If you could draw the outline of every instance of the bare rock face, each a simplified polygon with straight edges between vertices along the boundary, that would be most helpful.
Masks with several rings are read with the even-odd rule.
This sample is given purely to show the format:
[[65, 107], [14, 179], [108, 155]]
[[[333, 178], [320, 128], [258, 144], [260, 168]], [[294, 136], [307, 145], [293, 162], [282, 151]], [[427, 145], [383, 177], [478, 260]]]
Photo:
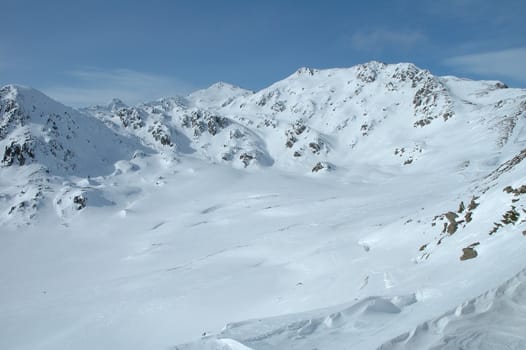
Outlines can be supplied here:
[[364, 64], [357, 66], [357, 78], [364, 83], [371, 83], [377, 79], [379, 72], [385, 68], [386, 64], [379, 62], [374, 61]]
[[33, 145], [30, 138], [24, 142], [20, 145], [17, 141], [12, 141], [10, 145], [5, 147], [4, 154], [2, 160], [2, 164], [6, 166], [10, 166], [14, 164], [22, 166], [35, 158], [35, 154], [33, 149]]
[[213, 136], [230, 124], [228, 119], [224, 117], [218, 116], [206, 111], [200, 110], [193, 111], [188, 115], [184, 116], [182, 125], [187, 128], [192, 128], [194, 131], [194, 136], [197, 137], [206, 132]]
[[453, 212], [449, 212], [445, 214], [446, 219], [450, 222], [449, 223], [446, 227], [446, 229], [447, 233], [451, 235], [455, 233], [456, 232], [458, 228], [458, 224], [456, 220], [456, 218], [459, 216], [455, 213]]
[[10, 132], [19, 127], [25, 126], [30, 119], [28, 115], [24, 114], [18, 102], [10, 96], [16, 94], [16, 89], [12, 86], [4, 86], [0, 91], [0, 141], [6, 138]]
[[478, 245], [478, 243], [474, 243], [474, 244], [462, 249], [463, 254], [462, 255], [460, 258], [461, 261], [472, 259], [478, 256], [478, 254], [476, 250], [475, 251], [474, 246]]
[[86, 207], [87, 203], [87, 198], [81, 194], [79, 195], [74, 196], [73, 201], [73, 202], [76, 206], [77, 211], [78, 210], [81, 210]]
[[421, 118], [414, 123], [414, 127], [423, 127], [430, 124], [434, 120], [441, 117], [445, 122], [453, 116], [452, 103], [444, 85], [434, 77], [427, 75], [421, 86], [414, 95], [413, 102], [415, 116]]
[[315, 173], [322, 171], [328, 171], [333, 170], [333, 165], [329, 164], [331, 163], [323, 162], [319, 162], [312, 168], [312, 172]]
[[135, 129], [143, 128], [145, 124], [140, 110], [136, 108], [120, 108], [116, 113], [122, 123], [123, 126], [127, 128], [129, 127]]
[[173, 146], [173, 144], [171, 140], [171, 134], [169, 128], [165, 125], [158, 121], [156, 121], [148, 128], [148, 132], [153, 136], [154, 140], [160, 143], [161, 145], [166, 146]]
[[243, 162], [244, 166], [245, 167], [246, 167], [250, 164], [253, 159], [255, 159], [255, 156], [247, 153], [242, 153], [239, 157], [239, 159]]

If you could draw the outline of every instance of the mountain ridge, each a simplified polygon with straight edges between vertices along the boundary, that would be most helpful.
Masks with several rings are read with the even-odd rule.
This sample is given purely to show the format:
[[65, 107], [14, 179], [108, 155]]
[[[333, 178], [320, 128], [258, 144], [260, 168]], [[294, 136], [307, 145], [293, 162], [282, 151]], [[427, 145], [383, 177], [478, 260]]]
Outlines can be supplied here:
[[[524, 288], [526, 218], [526, 90], [509, 88], [499, 81], [473, 81], [450, 76], [438, 77], [409, 63], [389, 65], [373, 62], [353, 67], [322, 70], [304, 68], [255, 93], [222, 82], [184, 97], [176, 96], [128, 106], [116, 98], [105, 105], [74, 110], [30, 89], [7, 85], [0, 92], [0, 301], [0, 346], [8, 348], [124, 348], [264, 350], [316, 348], [322, 350], [350, 347], [358, 349], [403, 348], [434, 349], [461, 344], [468, 349], [480, 349], [483, 344], [506, 344], [517, 350], [526, 346], [525, 336], [517, 331], [524, 310], [513, 310], [526, 302]], [[495, 332], [477, 333], [479, 327], [493, 327], [491, 320], [505, 320]], [[509, 345], [499, 331], [514, 336]]]
[[[443, 151], [458, 155], [452, 168], [457, 168], [471, 161], [456, 149], [446, 150], [459, 144], [477, 154], [495, 154], [495, 163], [502, 163], [520, 150], [522, 141], [526, 139], [523, 118], [526, 111], [526, 90], [508, 88], [499, 81], [478, 82], [452, 77], [438, 77], [409, 63], [389, 65], [374, 61], [349, 68], [318, 70], [305, 67], [262, 90], [253, 92], [222, 82], [184, 97], [165, 98], [132, 106], [114, 98], [107, 106], [97, 106], [76, 110], [65, 106], [30, 88], [7, 85], [1, 89], [2, 115], [0, 146], [3, 150], [2, 167], [32, 163], [43, 165], [44, 171], [54, 176], [95, 176], [112, 174], [118, 161], [129, 161], [135, 152], [157, 152], [169, 161], [179, 161], [189, 156], [201, 158], [209, 162], [230, 164], [238, 169], [276, 167], [285, 171], [304, 174], [337, 171], [347, 172], [357, 165], [374, 164], [396, 172], [401, 168], [427, 167], [435, 161], [427, 155]], [[438, 133], [449, 134], [446, 140]], [[511, 149], [503, 153], [503, 148]]]

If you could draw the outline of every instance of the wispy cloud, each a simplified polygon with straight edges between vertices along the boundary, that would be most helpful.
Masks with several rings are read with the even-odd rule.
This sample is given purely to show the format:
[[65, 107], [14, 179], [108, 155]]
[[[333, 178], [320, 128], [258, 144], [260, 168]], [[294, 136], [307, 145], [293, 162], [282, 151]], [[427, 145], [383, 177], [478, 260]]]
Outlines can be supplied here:
[[64, 104], [79, 107], [106, 103], [114, 97], [120, 98], [125, 102], [129, 104], [134, 104], [139, 102], [143, 102], [167, 96], [186, 94], [193, 89], [188, 83], [169, 77], [126, 69], [120, 69], [106, 70], [90, 68], [72, 71], [68, 73], [68, 83], [64, 84], [51, 86], [42, 89], [45, 93]]
[[385, 29], [378, 29], [374, 30], [354, 33], [351, 38], [351, 45], [355, 50], [376, 51], [391, 48], [396, 48], [409, 49], [426, 39], [422, 33], [415, 31], [393, 31]]
[[526, 57], [526, 47], [521, 47], [510, 49], [497, 51], [493, 51], [457, 56], [449, 58], [443, 61], [444, 64], [449, 66], [460, 72], [472, 73], [486, 77], [495, 76], [495, 78], [504, 77], [522, 83], [526, 83], [526, 71], [525, 67]]

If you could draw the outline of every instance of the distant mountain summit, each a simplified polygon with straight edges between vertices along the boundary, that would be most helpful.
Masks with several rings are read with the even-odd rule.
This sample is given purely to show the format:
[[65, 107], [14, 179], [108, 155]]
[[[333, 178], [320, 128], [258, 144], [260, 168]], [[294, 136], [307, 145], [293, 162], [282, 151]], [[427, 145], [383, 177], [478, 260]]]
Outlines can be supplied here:
[[333, 171], [348, 172], [359, 166], [378, 167], [394, 173], [402, 171], [419, 171], [431, 168], [447, 173], [462, 172], [469, 177], [491, 169], [516, 155], [525, 147], [526, 90], [511, 89], [499, 81], [475, 81], [450, 77], [438, 77], [409, 63], [387, 64], [374, 61], [352, 67], [321, 70], [304, 68], [260, 91], [254, 92], [221, 82], [183, 97], [170, 97], [130, 107], [115, 98], [106, 106], [97, 106], [76, 110], [52, 100], [37, 90], [14, 85], [4, 86], [0, 91], [0, 153], [2, 169], [32, 166], [45, 176], [80, 177], [110, 175], [119, 161], [129, 160], [137, 151], [160, 155], [166, 159], [184, 161], [185, 157], [196, 157], [208, 162], [230, 165], [240, 169], [260, 169], [271, 167], [298, 174], [314, 174]]
[[239, 97], [246, 97], [252, 95], [254, 92], [223, 82], [218, 82], [205, 89], [199, 90], [192, 93], [186, 98], [196, 107], [211, 108], [220, 108], [225, 106], [232, 102], [235, 99]]

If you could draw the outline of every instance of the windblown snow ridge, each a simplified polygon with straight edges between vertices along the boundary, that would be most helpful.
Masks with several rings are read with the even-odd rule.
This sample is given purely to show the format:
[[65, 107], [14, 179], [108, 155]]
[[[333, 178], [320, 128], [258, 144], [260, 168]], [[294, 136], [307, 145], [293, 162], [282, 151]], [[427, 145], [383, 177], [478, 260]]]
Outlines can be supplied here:
[[497, 288], [466, 302], [454, 309], [437, 318], [419, 325], [413, 330], [396, 337], [380, 347], [381, 350], [412, 349], [453, 350], [457, 349], [474, 350], [526, 349], [526, 333], [522, 331], [526, 322], [526, 269], [513, 278]]

